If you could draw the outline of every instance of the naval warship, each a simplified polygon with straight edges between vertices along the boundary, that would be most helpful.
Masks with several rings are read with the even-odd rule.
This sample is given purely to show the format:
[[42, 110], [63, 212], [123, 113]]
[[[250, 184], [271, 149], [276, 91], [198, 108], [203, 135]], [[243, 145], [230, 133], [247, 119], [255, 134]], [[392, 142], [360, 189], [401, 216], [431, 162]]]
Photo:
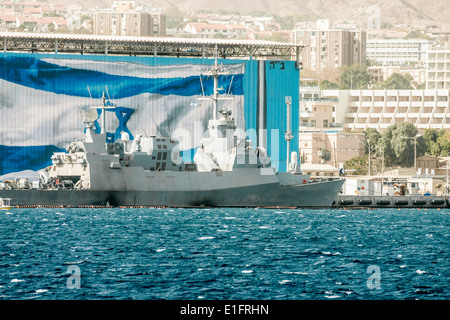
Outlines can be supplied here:
[[[109, 107], [103, 94], [100, 132], [96, 133], [95, 122], [99, 116], [85, 118], [83, 122], [86, 124], [84, 141], [72, 142], [65, 151], [52, 154], [52, 166], [39, 171], [39, 180], [32, 183], [20, 180], [1, 182], [0, 187], [0, 197], [11, 198], [15, 206], [66, 206], [73, 207], [96, 206], [219, 207], [331, 207], [344, 182], [341, 178], [311, 181], [309, 176], [300, 173], [297, 152], [292, 153], [286, 172], [277, 172], [273, 166], [266, 150], [261, 147], [254, 148], [248, 138], [239, 138], [235, 135], [236, 125], [230, 111], [225, 109], [218, 110], [220, 100], [229, 98], [219, 93], [218, 82], [219, 76], [227, 73], [222, 65], [217, 65], [217, 59], [206, 75], [212, 76], [214, 83], [213, 95], [207, 98], [213, 101], [213, 117], [209, 120], [208, 129], [209, 136], [204, 137], [191, 162], [183, 161], [178, 148], [178, 141], [169, 137], [153, 135], [149, 136], [138, 135], [131, 141], [124, 137], [113, 142], [108, 142], [105, 127], [105, 109]], [[287, 130], [286, 135], [287, 144], [293, 136]]]

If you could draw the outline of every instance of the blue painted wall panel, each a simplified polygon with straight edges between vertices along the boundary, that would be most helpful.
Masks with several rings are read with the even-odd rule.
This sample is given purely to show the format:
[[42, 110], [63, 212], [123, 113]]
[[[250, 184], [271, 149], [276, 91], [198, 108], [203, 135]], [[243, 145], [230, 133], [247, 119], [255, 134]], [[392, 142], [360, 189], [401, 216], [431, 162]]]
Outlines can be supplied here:
[[290, 96], [292, 100], [291, 108], [290, 127], [294, 138], [290, 142], [290, 153], [295, 150], [298, 154], [299, 110], [299, 69], [295, 68], [295, 61], [265, 61], [266, 89], [267, 127], [268, 137], [267, 144], [269, 154], [272, 158], [279, 172], [280, 171], [286, 171], [287, 144], [285, 138], [285, 132], [287, 128], [287, 109], [285, 101], [285, 96]]

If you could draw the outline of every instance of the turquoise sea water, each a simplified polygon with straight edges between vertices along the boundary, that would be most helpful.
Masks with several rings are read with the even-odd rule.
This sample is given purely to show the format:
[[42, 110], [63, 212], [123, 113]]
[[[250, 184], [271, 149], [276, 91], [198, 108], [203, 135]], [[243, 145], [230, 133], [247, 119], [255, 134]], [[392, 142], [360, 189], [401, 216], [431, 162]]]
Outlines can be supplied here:
[[89, 299], [186, 300], [351, 300], [418, 299], [449, 300], [449, 263], [450, 211], [433, 209], [318, 210], [287, 209], [65, 209], [36, 208], [0, 211], [0, 300], [84, 300]]

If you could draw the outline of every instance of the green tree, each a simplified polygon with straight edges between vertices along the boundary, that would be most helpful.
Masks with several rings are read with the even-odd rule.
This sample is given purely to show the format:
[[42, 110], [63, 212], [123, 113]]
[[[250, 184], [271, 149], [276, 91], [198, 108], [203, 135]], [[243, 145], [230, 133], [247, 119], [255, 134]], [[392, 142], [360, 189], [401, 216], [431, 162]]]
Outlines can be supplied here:
[[371, 172], [373, 173], [381, 170], [381, 159], [379, 162], [375, 156], [380, 153], [380, 150], [375, 147], [379, 146], [382, 138], [382, 136], [376, 129], [368, 128], [364, 131], [365, 137], [364, 141], [365, 151], [364, 155], [357, 157], [351, 159], [345, 163], [345, 168], [351, 170], [355, 170], [353, 174], [359, 175], [363, 175], [368, 174], [369, 170], [369, 146], [371, 151], [370, 155], [371, 157]]
[[362, 156], [356, 157], [349, 160], [345, 162], [345, 170], [353, 171], [353, 174], [358, 175], [364, 175], [368, 174], [368, 155], [364, 155]]
[[413, 79], [411, 75], [409, 74], [403, 75], [399, 73], [394, 73], [388, 77], [380, 86], [383, 89], [412, 89], [414, 88], [410, 85]]
[[340, 78], [341, 89], [366, 89], [372, 80], [372, 75], [365, 66], [357, 65], [353, 65], [344, 70]]
[[320, 88], [323, 89], [339, 89], [339, 84], [328, 80], [324, 80], [320, 82]]
[[[402, 122], [404, 123], [395, 124], [390, 126], [383, 132], [381, 140], [381, 146], [383, 147], [386, 166], [393, 166], [410, 167], [414, 166], [414, 147], [415, 139], [412, 139], [417, 136], [418, 130], [414, 125], [408, 122]], [[426, 150], [425, 140], [422, 135], [416, 138], [417, 144], [416, 149], [418, 157], [422, 156]]]
[[426, 129], [423, 136], [425, 142], [426, 148], [426, 153], [435, 156], [447, 156], [450, 151], [450, 134], [446, 132], [447, 131], [443, 129], [439, 130], [433, 129]]
[[367, 128], [364, 132], [365, 136], [365, 152], [367, 155], [369, 150], [369, 146], [370, 144], [371, 152], [375, 151], [375, 146], [378, 146], [382, 136], [381, 135], [376, 129], [371, 128]]

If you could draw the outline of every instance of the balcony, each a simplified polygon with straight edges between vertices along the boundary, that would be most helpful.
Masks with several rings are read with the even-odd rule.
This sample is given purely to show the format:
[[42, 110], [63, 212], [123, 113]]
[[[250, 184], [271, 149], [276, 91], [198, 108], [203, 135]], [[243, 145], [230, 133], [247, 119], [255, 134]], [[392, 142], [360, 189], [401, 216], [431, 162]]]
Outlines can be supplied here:
[[386, 104], [387, 107], [395, 107], [397, 106], [397, 102], [395, 101], [388, 101]]
[[316, 101], [333, 102], [339, 102], [339, 100], [338, 98], [322, 97], [301, 97], [300, 96], [299, 101], [311, 101], [318, 102]]

